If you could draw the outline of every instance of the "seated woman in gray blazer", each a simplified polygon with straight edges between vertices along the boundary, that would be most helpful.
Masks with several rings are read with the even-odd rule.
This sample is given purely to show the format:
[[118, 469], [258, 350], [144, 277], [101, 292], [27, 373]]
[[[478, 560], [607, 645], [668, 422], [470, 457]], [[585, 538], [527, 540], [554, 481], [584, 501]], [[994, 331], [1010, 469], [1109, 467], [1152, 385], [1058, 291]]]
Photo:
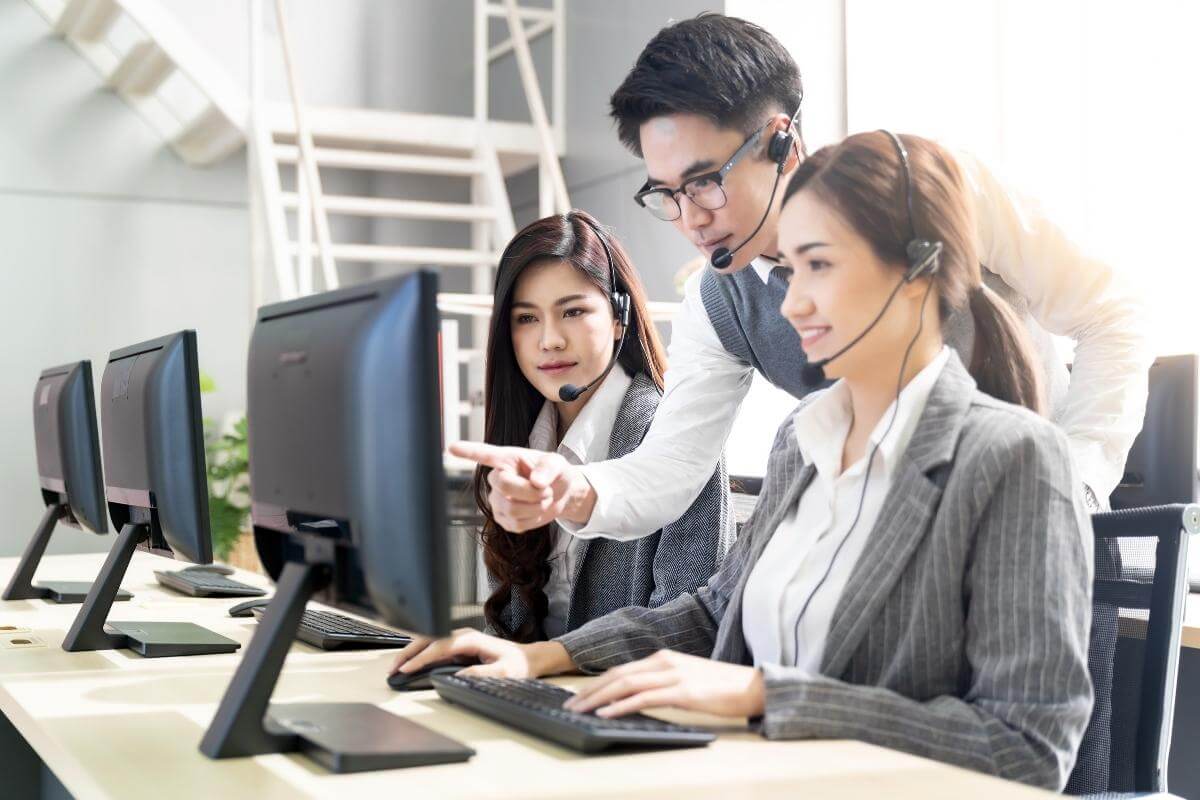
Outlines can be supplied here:
[[[487, 443], [556, 451], [575, 464], [620, 457], [636, 448], [647, 431], [661, 395], [665, 354], [647, 309], [643, 287], [623, 248], [583, 211], [539, 219], [518, 233], [503, 253], [498, 271], [485, 368], [485, 435]], [[490, 468], [476, 470], [475, 496], [486, 520], [481, 536], [492, 593], [484, 607], [489, 630], [518, 642], [538, 641], [576, 629], [583, 624], [625, 606], [656, 607], [706, 583], [734, 540], [726, 469], [721, 462], [707, 485], [683, 517], [643, 540], [580, 539], [552, 526], [520, 534], [509, 533], [499, 526], [487, 501]], [[567, 385], [591, 387], [567, 400], [559, 392]]]
[[[625, 608], [548, 642], [521, 646], [463, 632], [400, 659], [405, 672], [458, 655], [479, 658], [476, 674], [528, 677], [576, 671], [606, 673], [569, 701], [566, 707], [610, 717], [664, 705], [753, 719], [767, 738], [854, 738], [1056, 790], [1064, 786], [1089, 717], [1093, 697], [1087, 667], [1091, 571], [1091, 535], [1063, 434], [1039, 415], [1038, 374], [1017, 318], [982, 282], [962, 174], [947, 151], [925, 139], [876, 131], [821, 150], [802, 164], [784, 194], [779, 245], [791, 278], [781, 310], [799, 333], [811, 363], [822, 364], [837, 383], [808, 397], [780, 428], [770, 456], [762, 496], [728, 558], [707, 585], [655, 609]], [[969, 307], [975, 322], [974, 345], [969, 369], [943, 343], [942, 324], [951, 311]]]

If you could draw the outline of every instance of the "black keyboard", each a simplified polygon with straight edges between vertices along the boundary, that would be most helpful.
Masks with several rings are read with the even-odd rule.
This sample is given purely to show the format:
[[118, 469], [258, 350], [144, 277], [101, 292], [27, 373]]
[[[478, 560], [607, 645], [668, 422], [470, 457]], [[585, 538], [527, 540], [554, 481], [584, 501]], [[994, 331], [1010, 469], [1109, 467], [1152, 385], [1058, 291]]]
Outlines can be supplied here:
[[716, 738], [714, 733], [700, 728], [680, 726], [639, 714], [632, 714], [614, 719], [604, 719], [593, 714], [566, 711], [561, 706], [573, 693], [543, 681], [434, 675], [431, 683], [443, 699], [464, 706], [493, 719], [581, 752], [592, 753], [619, 746], [685, 747], [706, 745]]
[[[411, 637], [337, 613], [317, 610], [304, 610], [297, 634], [297, 639], [324, 650], [347, 649], [380, 649], [404, 647], [411, 642]], [[260, 618], [265, 609], [255, 608], [251, 613]]]
[[234, 580], [217, 573], [198, 570], [169, 572], [159, 570], [154, 573], [159, 583], [167, 587], [191, 596], [202, 597], [218, 596], [223, 597], [252, 597], [263, 596], [268, 593], [260, 588]]

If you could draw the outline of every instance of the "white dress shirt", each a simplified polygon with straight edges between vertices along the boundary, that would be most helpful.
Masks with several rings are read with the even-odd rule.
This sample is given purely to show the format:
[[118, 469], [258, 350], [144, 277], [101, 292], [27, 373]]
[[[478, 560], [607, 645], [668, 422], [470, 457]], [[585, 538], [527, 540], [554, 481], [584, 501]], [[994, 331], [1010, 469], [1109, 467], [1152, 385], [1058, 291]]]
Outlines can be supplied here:
[[[607, 459], [613, 424], [633, 379], [619, 366], [611, 371], [604, 381], [585, 395], [587, 402], [564, 435], [561, 443], [557, 441], [558, 414], [555, 404], [546, 400], [530, 432], [529, 448], [548, 452], [556, 451], [572, 464], [580, 465]], [[549, 531], [555, 540], [550, 557], [551, 574], [544, 590], [548, 600], [548, 614], [544, 621], [545, 634], [551, 638], [565, 633], [578, 557], [581, 544], [576, 538], [560, 530], [557, 524], [552, 523]]]
[[[1068, 437], [1078, 473], [1103, 504], [1119, 481], [1128, 450], [1143, 421], [1147, 392], [1147, 372], [1151, 362], [1142, 297], [1108, 265], [1087, 256], [1028, 201], [1008, 191], [973, 157], [957, 154], [976, 208], [980, 262], [1027, 299], [1033, 320], [1050, 333], [1076, 339], [1074, 365], [1066, 397], [1054, 418]], [[563, 527], [578, 536], [630, 539], [648, 535], [678, 518], [694, 500], [711, 475], [752, 380], [754, 368], [723, 348], [700, 297], [700, 271], [688, 279], [680, 311], [673, 324], [664, 396], [645, 439], [634, 452], [620, 459], [589, 464], [582, 470], [597, 495], [590, 521], [582, 527], [562, 521]], [[761, 257], [750, 265], [765, 282], [773, 265]]]
[[[743, 596], [743, 635], [757, 667], [767, 663], [799, 667], [817, 675], [831, 621], [845, 586], [872, 531], [892, 482], [892, 475], [911, 438], [933, 387], [949, 357], [949, 348], [945, 348], [904, 387], [897, 402], [890, 405], [871, 432], [862, 457], [843, 472], [841, 467], [844, 444], [853, 418], [850, 393], [844, 381], [839, 381], [795, 415], [794, 432], [804, 460], [815, 467], [815, 474], [797, 504], [781, 522], [747, 580]], [[877, 443], [878, 447], [864, 487], [869, 457]]]

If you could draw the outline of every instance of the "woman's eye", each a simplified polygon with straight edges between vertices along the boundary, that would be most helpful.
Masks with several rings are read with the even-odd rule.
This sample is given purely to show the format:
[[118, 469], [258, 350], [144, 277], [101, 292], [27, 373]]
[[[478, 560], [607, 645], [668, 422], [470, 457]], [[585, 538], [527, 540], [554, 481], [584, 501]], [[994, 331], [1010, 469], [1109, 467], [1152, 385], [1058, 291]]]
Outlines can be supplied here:
[[529, 314], [519, 314], [515, 319], [516, 324], [522, 325], [530, 323], [536, 321], [536, 319], [533, 315]]
[[819, 259], [810, 259], [809, 263], [811, 271], [819, 271], [829, 267], [831, 264], [827, 261]]
[[582, 308], [569, 308], [564, 313], [564, 317], [568, 318], [572, 317], [576, 317], [580, 316], [584, 314], [586, 310]]

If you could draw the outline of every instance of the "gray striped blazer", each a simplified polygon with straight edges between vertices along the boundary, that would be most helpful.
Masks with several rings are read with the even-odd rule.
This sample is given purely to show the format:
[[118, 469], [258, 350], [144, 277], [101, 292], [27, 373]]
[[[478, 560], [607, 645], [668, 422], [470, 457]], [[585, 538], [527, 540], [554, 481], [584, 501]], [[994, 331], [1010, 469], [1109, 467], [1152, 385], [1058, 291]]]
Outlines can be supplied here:
[[[709, 481], [682, 517], [651, 535], [634, 540], [581, 539], [565, 628], [569, 631], [606, 614], [628, 606], [656, 607], [706, 584], [717, 568], [734, 541], [734, 520], [730, 503], [728, 476], [723, 458]], [[647, 375], [636, 374], [614, 419], [609, 446], [609, 459], [619, 458], [635, 450], [646, 434], [661, 398], [657, 388]], [[502, 619], [511, 632], [528, 620], [529, 609], [514, 591]]]
[[[767, 698], [760, 731], [769, 738], [853, 738], [1028, 783], [1060, 790], [1069, 775], [1093, 704], [1087, 665], [1092, 545], [1090, 527], [1074, 481], [1065, 436], [1041, 417], [981, 393], [953, 353], [930, 395], [869, 538], [836, 607], [818, 677], [777, 665], [763, 666]], [[751, 570], [785, 515], [794, 508], [815, 472], [802, 458], [792, 430], [793, 415], [780, 428], [770, 456], [761, 500], [720, 570], [703, 588], [656, 609], [623, 609], [559, 638], [581, 670], [594, 672], [668, 648], [734, 663], [753, 664], [743, 636], [743, 589]]]

